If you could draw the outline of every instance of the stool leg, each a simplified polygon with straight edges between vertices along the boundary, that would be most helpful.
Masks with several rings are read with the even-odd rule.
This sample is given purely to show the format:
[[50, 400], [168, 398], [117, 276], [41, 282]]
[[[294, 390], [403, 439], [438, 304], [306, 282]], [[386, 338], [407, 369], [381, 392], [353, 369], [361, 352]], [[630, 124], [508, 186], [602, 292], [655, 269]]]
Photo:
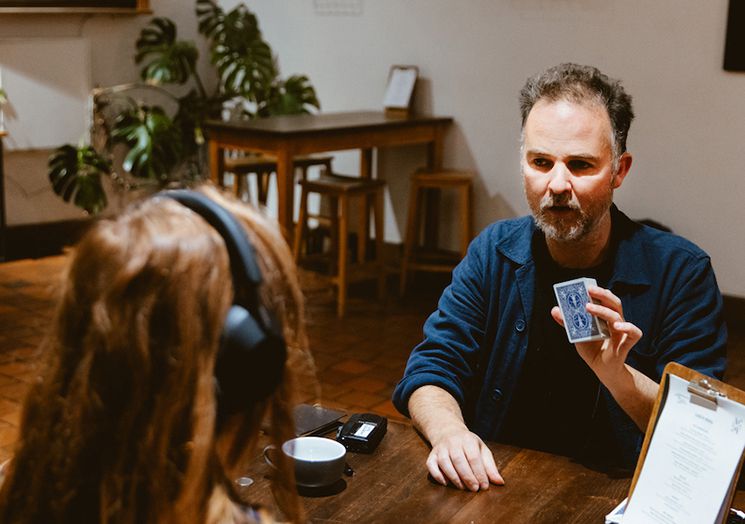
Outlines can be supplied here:
[[239, 180], [240, 176], [236, 173], [231, 173], [232, 177], [232, 186], [231, 188], [235, 197], [239, 199], [239, 185], [240, 187]]
[[307, 225], [307, 203], [308, 195], [306, 190], [303, 186], [301, 193], [300, 207], [298, 220], [295, 228], [295, 232], [293, 242], [293, 255], [296, 265], [299, 261], [303, 235], [304, 236]]
[[428, 249], [436, 249], [439, 232], [440, 201], [441, 191], [439, 188], [427, 188], [425, 191], [425, 201], [424, 240], [424, 246]]
[[331, 219], [330, 231], [331, 239], [331, 261], [330, 274], [338, 274], [338, 266], [337, 261], [339, 257], [339, 248], [340, 242], [339, 227], [339, 199], [335, 196], [330, 196], [329, 200]]
[[347, 257], [348, 241], [348, 223], [349, 201], [347, 194], [340, 197], [340, 205], [341, 209], [339, 223], [339, 240], [338, 247], [339, 251], [338, 258], [338, 278], [337, 276], [338, 288], [337, 315], [341, 318], [346, 314], [348, 256]]
[[[386, 295], [386, 271], [383, 253], [384, 237], [384, 192], [381, 187], [375, 194], [374, 214], [375, 240], [375, 254], [378, 277], [378, 300], [383, 301]], [[368, 200], [366, 196], [365, 200]]]
[[400, 288], [400, 295], [404, 296], [407, 280], [408, 266], [412, 258], [414, 249], [418, 242], [419, 186], [415, 182], [411, 184], [410, 190], [408, 211], [407, 226], [404, 243], [404, 250], [401, 267]]
[[265, 206], [267, 202], [269, 180], [271, 173], [265, 171], [257, 172], [257, 185], [258, 199], [259, 203]]
[[472, 186], [470, 183], [463, 186], [461, 191], [462, 199], [462, 208], [465, 215], [462, 224], [461, 257], [466, 257], [467, 250], [473, 234], [473, 221], [472, 198]]
[[358, 219], [359, 219], [358, 226], [357, 260], [357, 263], [361, 264], [365, 262], [367, 257], [367, 245], [369, 234], [369, 212], [370, 208], [368, 195], [363, 194], [360, 197], [361, 204]]

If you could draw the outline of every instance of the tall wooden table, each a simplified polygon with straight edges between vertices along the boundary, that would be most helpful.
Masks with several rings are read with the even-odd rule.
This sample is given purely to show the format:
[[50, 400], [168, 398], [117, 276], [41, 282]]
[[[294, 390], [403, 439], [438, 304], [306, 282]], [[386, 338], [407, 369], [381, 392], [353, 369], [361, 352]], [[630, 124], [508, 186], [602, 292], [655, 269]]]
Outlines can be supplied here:
[[287, 237], [292, 233], [294, 178], [292, 159], [296, 156], [329, 151], [356, 149], [361, 150], [360, 174], [363, 178], [372, 176], [372, 152], [374, 148], [415, 144], [427, 144], [427, 166], [436, 170], [442, 166], [443, 138], [446, 128], [453, 122], [451, 117], [417, 116], [389, 116], [382, 112], [372, 112], [368, 111], [273, 117], [240, 122], [225, 122], [217, 120], [208, 120], [204, 126], [208, 141], [211, 179], [217, 183], [224, 170], [224, 152], [226, 148], [260, 152], [277, 156], [278, 220]]
[[[311, 522], [338, 523], [379, 523], [384, 522], [471, 523], [598, 523], [627, 495], [631, 480], [630, 474], [620, 475], [590, 469], [567, 458], [537, 451], [496, 444], [488, 444], [506, 481], [506, 486], [492, 486], [488, 491], [477, 493], [466, 492], [433, 483], [426, 474], [425, 461], [430, 449], [410, 425], [390, 421], [388, 433], [373, 455], [347, 453], [347, 461], [356, 473], [351, 477], [344, 477], [343, 482], [325, 493], [303, 493], [302, 501]], [[251, 503], [259, 502], [269, 507], [275, 507], [269, 488], [270, 468], [258, 456], [247, 474], [256, 481], [244, 491]]]

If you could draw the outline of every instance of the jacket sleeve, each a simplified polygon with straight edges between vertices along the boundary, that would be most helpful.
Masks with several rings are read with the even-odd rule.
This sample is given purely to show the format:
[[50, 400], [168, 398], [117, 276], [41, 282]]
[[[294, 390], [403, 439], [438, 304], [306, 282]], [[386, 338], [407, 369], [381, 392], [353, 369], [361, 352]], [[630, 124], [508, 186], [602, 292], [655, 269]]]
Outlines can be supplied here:
[[662, 326], [655, 344], [659, 357], [656, 364], [657, 380], [661, 378], [665, 365], [671, 361], [675, 361], [709, 376], [719, 379], [723, 379], [726, 363], [726, 347], [727, 333], [723, 315], [723, 302], [709, 257], [702, 255], [686, 262], [673, 286], [668, 306], [662, 320]]
[[447, 391], [463, 406], [467, 384], [473, 378], [479, 349], [484, 337], [486, 302], [485, 286], [490, 242], [488, 233], [484, 232], [471, 243], [466, 256], [454, 270], [451, 283], [444, 291], [439, 301], [438, 308], [428, 319], [424, 326], [424, 339], [412, 350], [404, 374], [393, 393], [393, 403], [402, 414], [409, 416], [408, 399], [416, 389], [425, 385], [435, 385]]

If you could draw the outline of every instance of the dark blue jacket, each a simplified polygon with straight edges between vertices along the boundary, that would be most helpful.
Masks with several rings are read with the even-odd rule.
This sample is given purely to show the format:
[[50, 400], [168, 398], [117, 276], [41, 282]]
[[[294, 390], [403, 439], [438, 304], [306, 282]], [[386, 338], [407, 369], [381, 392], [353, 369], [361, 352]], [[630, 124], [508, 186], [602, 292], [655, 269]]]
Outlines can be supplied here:
[[[414, 348], [402, 379], [395, 389], [393, 400], [398, 410], [408, 416], [408, 399], [415, 389], [428, 384], [439, 386], [453, 395], [460, 405], [468, 427], [485, 440], [497, 439], [512, 397], [527, 350], [535, 287], [535, 268], [530, 245], [536, 229], [531, 216], [497, 222], [487, 227], [470, 245], [467, 256], [453, 271], [452, 282], [444, 291], [437, 308], [424, 325], [424, 340]], [[680, 237], [635, 223], [614, 207], [611, 211], [613, 234], [618, 241], [613, 270], [608, 286], [622, 301], [624, 317], [642, 330], [643, 337], [631, 350], [627, 359], [628, 364], [659, 383], [666, 363], [674, 361], [721, 380], [725, 366], [726, 329], [723, 321], [722, 300], [708, 255], [692, 243]], [[641, 445], [642, 433], [612, 398], [606, 388], [602, 388], [614, 434], [626, 463], [633, 465]]]

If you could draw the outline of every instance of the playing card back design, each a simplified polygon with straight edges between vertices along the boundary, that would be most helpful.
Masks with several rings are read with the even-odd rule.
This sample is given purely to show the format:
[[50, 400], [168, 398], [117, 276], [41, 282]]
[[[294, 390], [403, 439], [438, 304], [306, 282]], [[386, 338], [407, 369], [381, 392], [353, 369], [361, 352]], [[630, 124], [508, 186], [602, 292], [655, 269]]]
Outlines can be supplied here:
[[555, 284], [554, 289], [557, 301], [564, 318], [565, 327], [570, 343], [594, 340], [605, 338], [605, 334], [596, 318], [586, 311], [586, 305], [591, 299], [587, 290], [588, 285], [596, 285], [592, 279], [581, 278], [574, 280]]

